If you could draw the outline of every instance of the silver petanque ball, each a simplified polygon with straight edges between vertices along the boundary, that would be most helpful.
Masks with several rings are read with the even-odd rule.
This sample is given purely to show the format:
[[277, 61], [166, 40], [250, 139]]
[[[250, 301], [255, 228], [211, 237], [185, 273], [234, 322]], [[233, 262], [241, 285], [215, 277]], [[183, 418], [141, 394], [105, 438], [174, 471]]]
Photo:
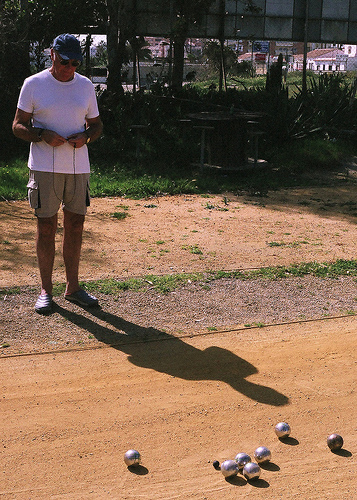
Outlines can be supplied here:
[[239, 469], [242, 469], [247, 463], [251, 462], [251, 458], [247, 453], [241, 452], [236, 455], [235, 460], [237, 464]]
[[254, 455], [255, 458], [258, 463], [263, 463], [267, 462], [271, 460], [271, 454], [270, 450], [266, 447], [264, 446], [260, 446], [255, 450]]
[[225, 461], [221, 463], [221, 470], [222, 474], [226, 477], [229, 477], [237, 475], [238, 471], [238, 465], [236, 461], [234, 460], [225, 460]]
[[130, 449], [124, 455], [124, 460], [126, 465], [128, 466], [132, 466], [139, 465], [141, 461], [141, 456], [138, 450]]
[[336, 451], [341, 449], [343, 445], [343, 439], [341, 435], [335, 433], [328, 436], [327, 441], [328, 447], [329, 447], [331, 451]]
[[261, 469], [259, 465], [253, 462], [249, 462], [244, 466], [243, 471], [243, 473], [244, 477], [248, 480], [254, 480], [259, 478], [260, 477]]
[[275, 431], [276, 435], [280, 438], [284, 438], [289, 436], [291, 432], [291, 429], [289, 425], [285, 422], [279, 422], [275, 427]]

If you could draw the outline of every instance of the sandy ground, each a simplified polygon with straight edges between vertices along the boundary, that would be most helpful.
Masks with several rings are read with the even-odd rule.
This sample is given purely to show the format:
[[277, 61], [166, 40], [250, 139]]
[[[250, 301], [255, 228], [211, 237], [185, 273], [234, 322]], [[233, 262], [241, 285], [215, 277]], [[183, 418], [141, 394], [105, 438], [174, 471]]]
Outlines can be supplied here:
[[[6, 358], [0, 362], [2, 431], [0, 498], [5, 499], [186, 499], [227, 500], [239, 498], [278, 499], [354, 499], [357, 484], [356, 370], [356, 319], [349, 318], [337, 320], [252, 330], [248, 333], [232, 332], [181, 339], [174, 338], [85, 351]], [[263, 467], [259, 481], [248, 482], [240, 475], [229, 483], [212, 465], [213, 460], [222, 461], [244, 451], [252, 455], [259, 445], [268, 446], [272, 453], [271, 463]], [[137, 448], [142, 453], [142, 467], [130, 471], [123, 462], [124, 451]], [[326, 437], [333, 432], [339, 432], [346, 442], [340, 453], [331, 453], [326, 444]], [[292, 429], [291, 438], [283, 443], [274, 434], [274, 425], [281, 420], [289, 422]]]
[[[236, 269], [288, 264], [293, 262], [332, 261], [339, 258], [348, 259], [356, 257], [357, 242], [355, 231], [357, 212], [357, 184], [342, 185], [332, 188], [298, 189], [269, 193], [269, 197], [230, 196], [209, 197], [193, 196], [165, 197], [139, 201], [116, 198], [94, 199], [86, 220], [81, 266], [81, 277], [85, 280], [104, 278], [197, 271], [215, 269]], [[0, 202], [0, 220], [1, 230], [0, 257], [1, 266], [0, 287], [38, 283], [38, 276], [34, 247], [35, 221], [26, 201], [20, 202]], [[58, 257], [55, 264], [54, 279], [63, 283], [64, 272], [60, 251], [60, 236], [58, 242]], [[118, 220], [112, 215], [119, 212], [128, 214], [124, 220]], [[62, 231], [60, 220], [59, 237]]]
[[[247, 319], [230, 313], [234, 306], [224, 299], [233, 294], [232, 282], [222, 284], [220, 290], [176, 290], [176, 302], [187, 306], [174, 309], [173, 295], [157, 297], [152, 293], [137, 298], [133, 294], [116, 302], [103, 296], [101, 311], [85, 311], [58, 298], [54, 314], [43, 319], [32, 311], [36, 291], [25, 289], [25, 285], [37, 285], [38, 277], [33, 251], [34, 221], [26, 203], [0, 203], [1, 245], [1, 287], [24, 286], [22, 295], [1, 294], [2, 310], [1, 342], [10, 338], [10, 347], [0, 349], [1, 412], [0, 499], [174, 499], [229, 500], [235, 498], [303, 499], [354, 498], [357, 483], [356, 439], [356, 318], [347, 314], [324, 315], [324, 294], [348, 296], [352, 304], [357, 297], [355, 280], [340, 281], [327, 291], [325, 282], [300, 282], [288, 295], [298, 295], [297, 290], [308, 290], [303, 299], [322, 303], [309, 322], [287, 303], [279, 312], [267, 319], [275, 324], [255, 329], [236, 324]], [[94, 200], [87, 220], [81, 271], [84, 280], [218, 269], [237, 269], [305, 262], [356, 258], [356, 185], [341, 185], [335, 189], [293, 190], [279, 192], [266, 198], [242, 196], [210, 197], [188, 196], [137, 201], [121, 199]], [[213, 460], [222, 461], [244, 451], [252, 455], [258, 445], [267, 445], [272, 451], [271, 463], [262, 467], [261, 479], [247, 483], [241, 474], [228, 482], [212, 465]], [[188, 301], [202, 303], [210, 293], [212, 306], [215, 292], [219, 302], [204, 328], [187, 310]], [[254, 289], [245, 289], [250, 313], [264, 310], [264, 299], [275, 310], [274, 289], [264, 296], [265, 283], [257, 294]], [[128, 470], [122, 458], [128, 448], [138, 448], [142, 455], [142, 466]], [[344, 436], [344, 447], [338, 454], [329, 451], [325, 438], [334, 431]], [[274, 434], [274, 425], [283, 419], [292, 426], [291, 438], [282, 443]], [[56, 260], [55, 280], [63, 282], [63, 269], [60, 257]], [[121, 221], [111, 216], [117, 211], [129, 214]], [[277, 283], [275, 297], [283, 294]]]

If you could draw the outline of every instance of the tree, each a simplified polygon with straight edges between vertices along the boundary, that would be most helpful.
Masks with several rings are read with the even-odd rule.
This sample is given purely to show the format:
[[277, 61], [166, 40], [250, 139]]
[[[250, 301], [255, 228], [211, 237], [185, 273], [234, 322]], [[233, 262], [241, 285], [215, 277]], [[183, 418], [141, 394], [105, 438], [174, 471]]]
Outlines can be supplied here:
[[[28, 0], [28, 36], [33, 48], [35, 54], [42, 54], [44, 49], [49, 47], [56, 36], [62, 33], [89, 33], [92, 26], [99, 25], [104, 27], [106, 24], [106, 6], [102, 0], [77, 0], [74, 2], [71, 0]], [[35, 62], [36, 69], [40, 70], [43, 61], [38, 56]]]
[[[34, 62], [37, 70], [42, 69], [43, 61], [41, 57], [45, 48], [49, 47], [56, 36], [61, 33], [91, 33], [91, 27], [96, 26], [101, 27], [101, 31], [105, 33], [107, 29], [109, 70], [108, 88], [115, 92], [120, 91], [121, 87], [120, 78], [121, 66], [125, 58], [125, 42], [130, 37], [125, 22], [125, 0], [75, 0], [30, 0], [0, 0], [2, 9], [6, 11], [7, 16], [13, 15], [12, 25], [15, 31], [22, 33], [23, 38], [22, 42], [26, 42], [32, 46], [35, 57]], [[7, 32], [1, 24], [1, 36], [7, 40]], [[26, 15], [26, 21], [22, 26], [21, 31], [18, 27]], [[29, 74], [29, 63], [25, 73]], [[16, 34], [11, 38], [16, 40]]]
[[34, 62], [37, 70], [42, 68], [43, 62], [42, 55], [44, 49], [50, 46], [55, 36], [63, 32], [76, 33], [87, 32], [88, 26], [92, 26], [99, 22], [105, 25], [106, 17], [106, 7], [103, 0], [55, 0], [0, 0], [0, 82], [2, 93], [0, 116], [0, 123], [2, 134], [6, 134], [3, 141], [8, 146], [6, 151], [10, 152], [13, 141], [17, 148], [21, 147], [17, 141], [15, 144], [11, 129], [11, 125], [20, 88], [25, 78], [30, 75], [30, 53], [35, 55]]
[[138, 86], [140, 90], [141, 85], [140, 64], [140, 60], [147, 61], [152, 59], [151, 52], [152, 51], [148, 48], [148, 44], [143, 36], [136, 36], [129, 40], [130, 45], [127, 47], [129, 59], [133, 62], [133, 89], [136, 93], [136, 79], [138, 82]]
[[173, 24], [171, 36], [173, 43], [173, 67], [171, 85], [173, 92], [179, 91], [182, 86], [184, 70], [184, 54], [185, 44], [191, 24], [200, 22], [204, 14], [207, 13], [214, 0], [197, 0], [193, 2], [190, 0], [175, 0], [173, 9], [175, 22]]
[[19, 90], [24, 80], [30, 73], [29, 52], [28, 47], [26, 10], [20, 7], [25, 7], [24, 2], [14, 1], [6, 1], [2, 0], [0, 3], [0, 84], [2, 93], [2, 97], [0, 103], [0, 127], [2, 138], [2, 144], [7, 146], [2, 151], [10, 154], [12, 150], [12, 146], [16, 147], [16, 142], [11, 131], [11, 125], [15, 112]]
[[90, 27], [97, 26], [105, 27], [107, 14], [105, 3], [101, 0], [76, 0], [76, 3], [71, 0], [29, 0], [29, 36], [31, 41], [44, 41], [47, 48], [52, 40], [59, 34], [67, 32], [70, 33], [86, 33], [90, 32]]
[[115, 94], [123, 94], [123, 88], [121, 82], [121, 68], [126, 59], [126, 42], [130, 36], [129, 27], [125, 7], [125, 0], [106, 0], [108, 20], [107, 39], [108, 61], [108, 73], [107, 88], [110, 93]]
[[278, 95], [282, 88], [282, 73], [283, 57], [281, 53], [280, 53], [276, 62], [272, 63], [267, 73], [266, 80], [266, 89], [267, 91]]
[[[215, 40], [209, 40], [205, 42], [203, 50], [203, 54], [206, 58], [209, 64], [215, 71], [219, 71], [221, 64], [221, 48], [219, 43]], [[237, 55], [235, 51], [230, 47], [224, 46], [223, 50], [227, 69], [231, 68], [236, 64], [237, 60]]]

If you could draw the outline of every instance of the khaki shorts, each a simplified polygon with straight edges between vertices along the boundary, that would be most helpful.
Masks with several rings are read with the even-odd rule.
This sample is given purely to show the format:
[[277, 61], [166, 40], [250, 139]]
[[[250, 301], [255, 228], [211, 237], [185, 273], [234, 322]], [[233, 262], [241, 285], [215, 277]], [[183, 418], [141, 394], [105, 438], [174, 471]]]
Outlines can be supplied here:
[[87, 208], [90, 204], [89, 183], [89, 174], [67, 174], [37, 171], [30, 170], [29, 176], [28, 189], [28, 197], [30, 205], [35, 211], [36, 216], [42, 218], [52, 217], [56, 214], [61, 206], [70, 212], [82, 215], [86, 214]]

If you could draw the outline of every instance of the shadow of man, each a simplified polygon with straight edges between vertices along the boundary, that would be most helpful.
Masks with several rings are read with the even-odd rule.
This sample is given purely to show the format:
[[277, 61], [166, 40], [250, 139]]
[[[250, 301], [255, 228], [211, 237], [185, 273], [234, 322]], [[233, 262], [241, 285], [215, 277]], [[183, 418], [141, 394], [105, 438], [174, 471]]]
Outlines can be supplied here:
[[143, 327], [101, 309], [91, 309], [82, 314], [66, 310], [57, 304], [55, 311], [74, 324], [86, 330], [100, 341], [127, 354], [130, 362], [137, 366], [150, 369], [186, 380], [202, 380], [221, 381], [227, 383], [235, 390], [255, 401], [274, 406], [283, 406], [289, 403], [288, 397], [271, 388], [245, 380], [248, 376], [258, 373], [257, 367], [228, 350], [215, 346], [201, 350], [188, 344], [181, 339], [156, 329]]

